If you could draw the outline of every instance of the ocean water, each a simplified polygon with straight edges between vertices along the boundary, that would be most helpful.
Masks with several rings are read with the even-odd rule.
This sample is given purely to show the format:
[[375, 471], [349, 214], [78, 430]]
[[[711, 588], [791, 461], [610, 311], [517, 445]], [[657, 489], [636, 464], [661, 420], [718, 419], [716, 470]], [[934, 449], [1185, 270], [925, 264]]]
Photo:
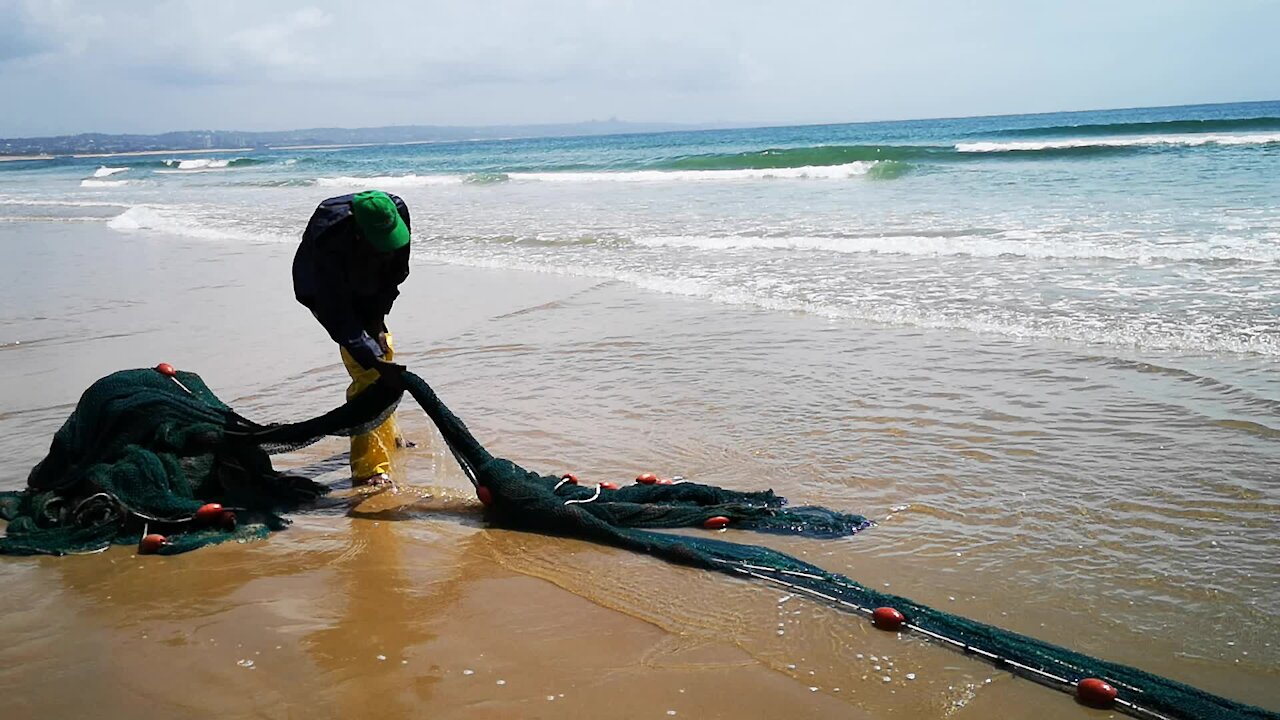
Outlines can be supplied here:
[[[296, 419], [334, 406], [345, 384], [330, 342], [291, 297], [287, 265], [312, 208], [325, 196], [377, 187], [404, 195], [413, 213], [415, 266], [391, 320], [404, 361], [427, 377], [492, 450], [533, 469], [625, 482], [644, 469], [741, 489], [771, 487], [793, 500], [864, 513], [879, 525], [843, 542], [725, 533], [728, 540], [765, 543], [888, 591], [1274, 709], [1280, 707], [1280, 154], [1280, 102], [1089, 113], [579, 138], [74, 159], [0, 164], [0, 451], [10, 462], [0, 488], [19, 488], [86, 383], [110, 370], [164, 360], [197, 370], [244, 414], [261, 420]], [[0, 563], [5, 605], [32, 609], [9, 617], [0, 680], [47, 714], [135, 717], [138, 697], [185, 712], [192, 696], [233, 717], [316, 704], [412, 718], [428, 700], [445, 717], [471, 717], [481, 702], [519, 716], [554, 693], [564, 714], [628, 718], [627, 706], [708, 718], [728, 697], [744, 709], [720, 716], [1010, 717], [1079, 719], [1088, 710], [935, 646], [870, 631], [855, 617], [758, 587], [584, 544], [485, 528], [466, 481], [419, 415], [402, 408], [401, 423], [425, 447], [402, 455], [403, 492], [381, 524], [324, 507], [295, 513], [296, 526], [260, 544], [215, 548], [134, 568], [126, 547], [100, 557]], [[281, 462], [328, 467], [341, 483], [342, 441]], [[637, 625], [665, 636], [632, 660], [614, 658]], [[116, 660], [123, 647], [136, 662], [175, 669], [162, 688]], [[463, 668], [507, 681], [505, 701], [463, 677]], [[78, 701], [64, 693], [68, 682], [102, 684]], [[500, 575], [540, 578], [578, 597]], [[223, 693], [227, 684], [248, 682], [255, 692]], [[257, 671], [237, 665], [253, 649]]]
[[165, 232], [209, 240], [293, 242], [315, 203], [326, 196], [376, 187], [404, 195], [414, 212], [417, 256], [440, 262], [617, 279], [657, 291], [837, 318], [1107, 346], [1278, 357], [1280, 349], [1280, 103], [1243, 104], [1002, 117], [483, 142], [80, 159], [0, 164], [0, 218], [106, 222], [117, 232]]

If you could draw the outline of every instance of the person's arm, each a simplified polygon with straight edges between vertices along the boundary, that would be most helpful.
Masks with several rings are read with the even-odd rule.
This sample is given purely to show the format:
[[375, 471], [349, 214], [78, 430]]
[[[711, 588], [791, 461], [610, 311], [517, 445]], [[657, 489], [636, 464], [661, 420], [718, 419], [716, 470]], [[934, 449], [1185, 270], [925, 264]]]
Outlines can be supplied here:
[[348, 351], [363, 368], [377, 367], [382, 355], [381, 348], [375, 339], [368, 333], [354, 305], [353, 294], [339, 258], [334, 256], [314, 238], [301, 245], [296, 256], [293, 268], [295, 295], [300, 302], [309, 308], [333, 340]]
[[344, 296], [336, 293], [325, 293], [310, 307], [317, 318], [333, 340], [346, 349], [353, 359], [364, 368], [369, 369], [377, 366], [383, 357], [383, 351], [376, 339], [369, 334], [354, 309], [349, 291]]

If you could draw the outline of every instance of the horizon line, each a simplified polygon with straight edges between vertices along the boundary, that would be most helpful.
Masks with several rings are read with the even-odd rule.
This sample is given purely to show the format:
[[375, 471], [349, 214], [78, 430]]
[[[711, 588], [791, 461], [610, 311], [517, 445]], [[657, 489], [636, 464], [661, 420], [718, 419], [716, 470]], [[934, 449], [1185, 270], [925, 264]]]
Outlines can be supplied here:
[[[385, 125], [341, 126], [317, 126], [272, 130], [183, 129], [157, 132], [110, 132], [88, 131], [51, 135], [0, 137], [0, 141], [27, 141], [77, 137], [86, 135], [121, 136], [158, 136], [183, 133], [264, 134], [315, 131], [348, 131], [420, 128], [470, 130], [483, 130], [507, 128], [546, 128], [560, 126], [616, 125], [659, 126], [668, 128], [653, 133], [726, 129], [815, 127], [903, 122], [916, 122], [1013, 117], [1026, 117], [1124, 111], [1278, 103], [1280, 98], [1270, 99], [1096, 108], [1008, 113], [997, 113], [970, 115], [944, 115], [925, 117], [903, 117], [821, 122], [799, 122], [779, 120], [682, 122], [666, 121], [631, 121], [612, 116], [606, 120], [596, 119], [557, 122], [469, 124], [426, 124], [412, 123]], [[360, 144], [381, 145], [397, 142], [435, 142], [431, 141], [392, 141]], [[538, 136], [521, 135], [521, 140]], [[288, 149], [284, 147], [267, 146], [273, 149]]]

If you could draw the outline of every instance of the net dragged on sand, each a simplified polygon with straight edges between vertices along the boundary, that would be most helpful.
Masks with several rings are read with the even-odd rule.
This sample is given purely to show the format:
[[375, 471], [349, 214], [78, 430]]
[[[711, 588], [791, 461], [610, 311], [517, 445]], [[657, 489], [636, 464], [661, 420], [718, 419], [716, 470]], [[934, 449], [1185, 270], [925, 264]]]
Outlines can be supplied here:
[[[157, 552], [170, 555], [221, 541], [263, 536], [288, 524], [282, 515], [314, 500], [327, 489], [311, 480], [274, 471], [268, 455], [304, 446], [327, 435], [348, 436], [375, 427], [393, 411], [401, 395], [379, 384], [332, 412], [295, 424], [257, 424], [233, 412], [193, 372], [119, 371], [92, 384], [54, 438], [48, 455], [32, 470], [25, 491], [0, 493], [0, 516], [9, 521], [0, 554], [63, 554], [101, 551], [113, 543], [134, 544], [145, 529], [164, 533], [169, 540]], [[766, 547], [652, 530], [703, 526], [712, 519], [740, 529], [828, 538], [851, 535], [871, 524], [864, 517], [815, 507], [792, 507], [771, 491], [741, 492], [689, 482], [587, 488], [553, 475], [541, 475], [488, 452], [421, 378], [405, 372], [409, 393], [430, 417], [487, 506], [488, 519], [498, 526], [583, 539], [647, 553], [675, 563], [778, 583], [840, 606], [863, 611], [886, 606], [901, 611], [908, 627], [1020, 674], [1068, 690], [1084, 678], [1101, 678], [1117, 689], [1116, 708], [1134, 715], [1183, 719], [1280, 718], [1276, 713], [1235, 702], [1138, 669], [1109, 662], [864, 587], [854, 581]], [[235, 522], [206, 523], [196, 516], [202, 505], [217, 502], [235, 513]]]

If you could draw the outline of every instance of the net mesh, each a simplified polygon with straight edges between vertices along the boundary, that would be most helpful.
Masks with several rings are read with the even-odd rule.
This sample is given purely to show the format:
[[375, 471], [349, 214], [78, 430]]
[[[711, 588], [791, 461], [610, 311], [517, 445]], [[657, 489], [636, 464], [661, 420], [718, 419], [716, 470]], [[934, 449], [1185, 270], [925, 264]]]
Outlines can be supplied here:
[[[316, 499], [327, 489], [305, 478], [274, 471], [268, 454], [309, 445], [325, 435], [350, 435], [376, 426], [393, 410], [399, 394], [379, 387], [322, 416], [294, 424], [257, 424], [240, 416], [218, 398], [195, 373], [179, 372], [172, 378], [152, 369], [119, 371], [97, 381], [84, 392], [73, 412], [55, 434], [48, 455], [31, 470], [25, 491], [0, 493], [0, 517], [9, 521], [5, 538], [0, 538], [0, 554], [64, 554], [98, 552], [113, 543], [136, 543], [144, 531], [162, 533], [170, 540], [158, 552], [171, 555], [225, 540], [259, 538], [288, 524], [281, 514]], [[234, 526], [209, 527], [194, 516], [202, 504], [218, 502], [236, 515]]]
[[[378, 384], [345, 405], [301, 423], [262, 425], [245, 419], [223, 404], [193, 372], [167, 377], [153, 370], [130, 370], [107, 376], [90, 387], [52, 442], [49, 455], [32, 470], [26, 491], [0, 493], [0, 516], [9, 520], [6, 538], [0, 539], [0, 553], [19, 554], [99, 551], [113, 542], [134, 543], [143, 526], [167, 530], [171, 541], [161, 553], [181, 552], [214, 542], [261, 536], [286, 525], [281, 514], [313, 500], [326, 489], [307, 479], [273, 471], [270, 453], [301, 447], [327, 435], [351, 435], [377, 426], [394, 408], [400, 394]], [[814, 507], [791, 507], [772, 491], [742, 492], [690, 482], [666, 485], [630, 485], [616, 489], [579, 486], [552, 475], [541, 475], [488, 452], [421, 378], [405, 372], [408, 391], [429, 416], [488, 506], [489, 520], [504, 527], [579, 538], [646, 553], [676, 563], [778, 583], [842, 606], [863, 610], [883, 606], [897, 608], [912, 627], [1012, 670], [1060, 679], [1068, 687], [1084, 677], [1102, 678], [1117, 688], [1122, 709], [1137, 715], [1150, 711], [1166, 718], [1212, 720], [1232, 718], [1280, 718], [1280, 714], [1223, 698], [1170, 679], [1100, 659], [864, 587], [854, 581], [766, 547], [653, 530], [701, 526], [711, 518], [724, 517], [733, 528], [821, 537], [852, 535], [870, 524], [865, 517]], [[236, 510], [242, 520], [235, 528], [201, 527], [191, 516], [205, 502], [219, 502]]]

